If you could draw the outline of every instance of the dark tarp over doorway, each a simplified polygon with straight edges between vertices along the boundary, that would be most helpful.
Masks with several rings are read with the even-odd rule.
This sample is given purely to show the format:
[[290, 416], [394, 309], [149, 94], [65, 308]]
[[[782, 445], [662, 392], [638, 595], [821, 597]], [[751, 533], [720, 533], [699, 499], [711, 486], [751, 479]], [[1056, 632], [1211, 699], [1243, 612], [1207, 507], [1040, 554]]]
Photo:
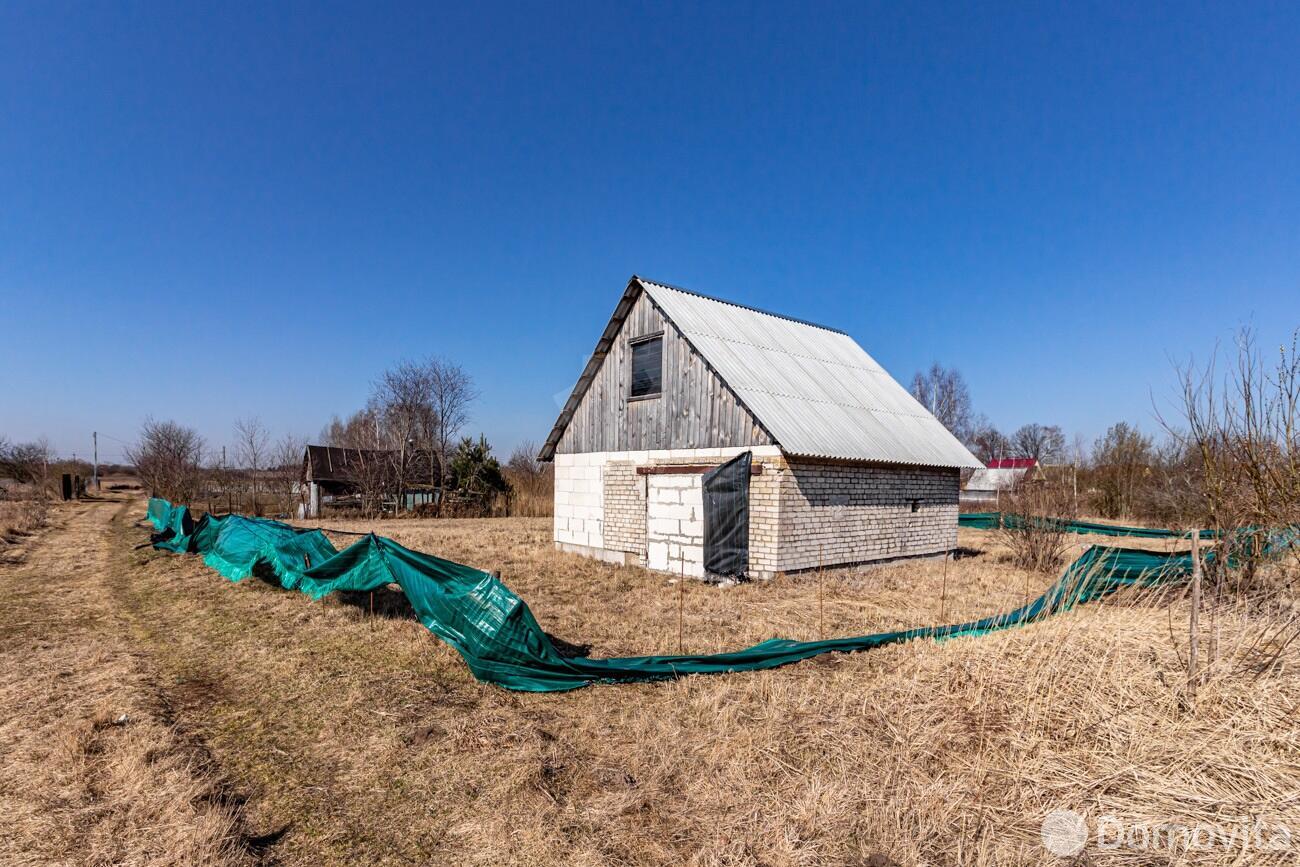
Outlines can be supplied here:
[[702, 475], [704, 515], [704, 566], [706, 574], [740, 579], [747, 573], [749, 545], [748, 532], [749, 508], [749, 490], [752, 456], [752, 452], [746, 452]]

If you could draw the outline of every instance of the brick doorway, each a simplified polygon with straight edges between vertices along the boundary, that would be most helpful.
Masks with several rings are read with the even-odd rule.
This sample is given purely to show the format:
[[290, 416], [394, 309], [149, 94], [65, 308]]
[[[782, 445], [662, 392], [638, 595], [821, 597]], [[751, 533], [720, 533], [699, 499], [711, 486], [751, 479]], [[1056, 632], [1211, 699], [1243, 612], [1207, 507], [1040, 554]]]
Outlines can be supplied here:
[[704, 578], [703, 523], [703, 492], [700, 474], [684, 474], [655, 474], [647, 476], [646, 518], [647, 564], [649, 568], [677, 574], [683, 572], [687, 575], [698, 578]]

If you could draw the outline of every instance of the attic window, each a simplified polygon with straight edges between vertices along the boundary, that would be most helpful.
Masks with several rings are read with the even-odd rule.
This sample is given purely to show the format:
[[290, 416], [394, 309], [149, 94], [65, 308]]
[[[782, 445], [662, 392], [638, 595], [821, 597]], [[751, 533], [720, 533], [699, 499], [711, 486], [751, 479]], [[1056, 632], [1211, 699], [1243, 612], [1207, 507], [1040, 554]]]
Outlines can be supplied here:
[[661, 393], [662, 379], [662, 332], [630, 341], [632, 353], [631, 364], [631, 379], [630, 398], [654, 397]]

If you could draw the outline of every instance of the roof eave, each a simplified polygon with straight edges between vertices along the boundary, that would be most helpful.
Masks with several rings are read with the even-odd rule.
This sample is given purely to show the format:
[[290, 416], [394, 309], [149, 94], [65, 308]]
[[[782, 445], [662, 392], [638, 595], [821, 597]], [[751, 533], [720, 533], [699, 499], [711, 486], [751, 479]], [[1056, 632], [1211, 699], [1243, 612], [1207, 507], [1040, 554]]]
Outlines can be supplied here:
[[635, 302], [636, 297], [643, 289], [637, 276], [632, 275], [616, 307], [553, 427], [538, 455], [540, 461], [548, 462], [553, 460], [559, 442], [573, 415], [600, 367], [623, 323]]
[[910, 461], [858, 456], [848, 456], [796, 451], [782, 448], [783, 453], [789, 456], [794, 457], [828, 461], [837, 461], [885, 466], [914, 467], [961, 470], [983, 468], [982, 464], [972, 457], [971, 461], [959, 462]]

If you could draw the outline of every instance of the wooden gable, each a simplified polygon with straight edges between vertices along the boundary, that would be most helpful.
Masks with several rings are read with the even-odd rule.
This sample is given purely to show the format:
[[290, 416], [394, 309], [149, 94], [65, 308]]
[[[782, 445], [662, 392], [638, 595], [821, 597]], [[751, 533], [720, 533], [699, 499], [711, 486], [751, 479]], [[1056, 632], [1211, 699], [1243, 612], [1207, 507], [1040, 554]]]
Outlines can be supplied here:
[[[725, 383], [712, 370], [645, 291], [639, 291], [560, 437], [554, 451], [567, 453], [773, 445], [773, 441]], [[663, 373], [661, 394], [656, 397], [630, 399], [632, 340], [662, 332]]]

